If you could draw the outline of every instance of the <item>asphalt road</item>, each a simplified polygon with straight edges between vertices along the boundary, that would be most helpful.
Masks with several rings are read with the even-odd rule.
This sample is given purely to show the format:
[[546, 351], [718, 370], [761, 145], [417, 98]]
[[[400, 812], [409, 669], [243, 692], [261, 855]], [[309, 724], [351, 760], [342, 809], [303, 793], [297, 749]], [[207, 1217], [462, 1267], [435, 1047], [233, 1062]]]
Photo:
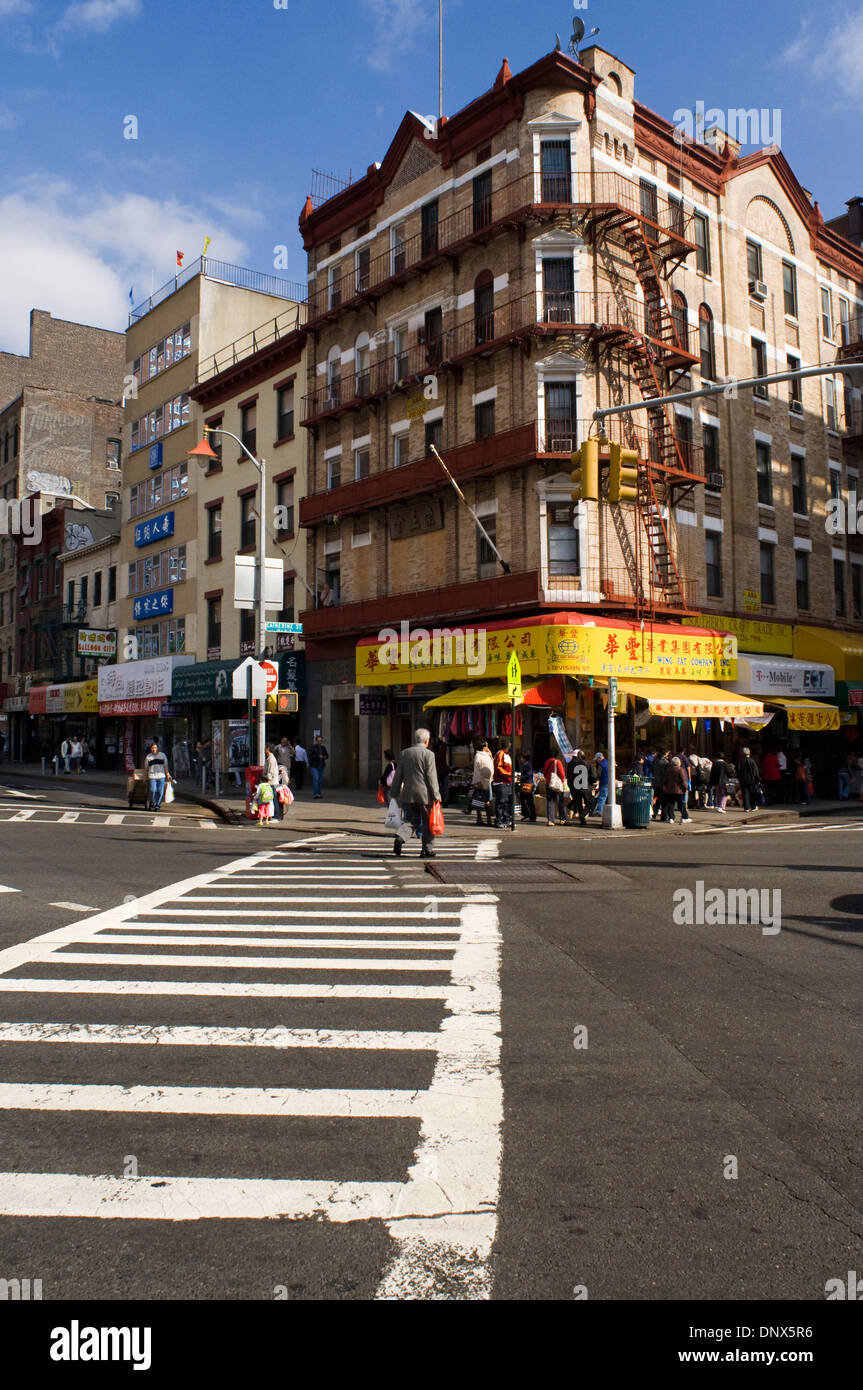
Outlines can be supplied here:
[[[427, 875], [412, 847], [396, 862], [385, 840], [202, 826], [1, 820], [9, 797], [0, 788], [0, 885], [20, 891], [0, 893], [0, 1239], [5, 1277], [42, 1278], [45, 1299], [310, 1299], [421, 1298], [572, 1299], [577, 1288], [593, 1300], [824, 1299], [826, 1281], [863, 1268], [863, 1169], [859, 1159], [861, 976], [860, 826], [850, 822], [700, 833], [702, 828], [584, 838], [569, 828], [532, 836], [461, 828]], [[675, 892], [736, 889], [781, 890], [781, 926], [675, 923]], [[28, 947], [25, 943], [66, 926], [64, 937]]]

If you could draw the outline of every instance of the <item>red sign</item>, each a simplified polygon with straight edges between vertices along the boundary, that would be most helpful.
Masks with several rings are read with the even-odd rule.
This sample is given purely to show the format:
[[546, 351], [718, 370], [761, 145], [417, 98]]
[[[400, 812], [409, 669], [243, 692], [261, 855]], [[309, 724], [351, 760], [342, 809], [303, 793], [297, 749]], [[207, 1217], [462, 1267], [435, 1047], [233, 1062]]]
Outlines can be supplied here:
[[848, 694], [848, 699], [849, 707], [863, 706], [863, 688], [858, 689], [849, 689]]
[[279, 679], [278, 667], [273, 663], [269, 661], [264, 661], [260, 663], [267, 676], [267, 694], [269, 695], [278, 689]]
[[164, 702], [163, 698], [151, 698], [153, 699], [126, 700], [99, 702], [99, 714], [103, 717], [132, 716], [159, 716]]
[[135, 727], [131, 719], [127, 719], [125, 724], [123, 736], [123, 752], [125, 769], [127, 773], [132, 773], [135, 769], [134, 746], [134, 733]]

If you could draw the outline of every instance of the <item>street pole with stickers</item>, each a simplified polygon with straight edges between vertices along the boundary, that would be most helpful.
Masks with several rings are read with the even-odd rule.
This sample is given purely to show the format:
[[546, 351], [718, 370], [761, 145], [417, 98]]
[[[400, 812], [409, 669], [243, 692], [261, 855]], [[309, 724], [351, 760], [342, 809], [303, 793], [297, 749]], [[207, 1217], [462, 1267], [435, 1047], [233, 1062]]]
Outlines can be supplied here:
[[608, 683], [608, 751], [607, 755], [608, 767], [608, 797], [602, 813], [603, 828], [622, 828], [622, 809], [616, 802], [616, 754], [615, 731], [615, 714], [618, 695], [618, 680], [611, 676]]
[[507, 668], [507, 684], [512, 713], [511, 764], [511, 831], [515, 831], [516, 827], [515, 810], [515, 762], [516, 704], [522, 700], [521, 668], [516, 652], [513, 651]]

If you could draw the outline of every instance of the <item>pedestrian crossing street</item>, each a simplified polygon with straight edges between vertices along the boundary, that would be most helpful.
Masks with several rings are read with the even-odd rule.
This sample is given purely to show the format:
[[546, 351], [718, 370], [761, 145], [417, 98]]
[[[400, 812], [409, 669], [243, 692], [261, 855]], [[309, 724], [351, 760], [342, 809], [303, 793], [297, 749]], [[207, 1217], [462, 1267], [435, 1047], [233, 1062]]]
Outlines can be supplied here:
[[[381, 1222], [390, 1236], [389, 1258], [377, 1277], [377, 1298], [489, 1298], [491, 1290], [490, 1258], [496, 1230], [501, 1151], [499, 932], [496, 899], [488, 888], [445, 886], [428, 876], [411, 845], [399, 860], [366, 837], [345, 832], [274, 846], [0, 952], [0, 1100], [5, 1134], [16, 1117], [27, 1140], [5, 1142], [0, 1187], [0, 1216], [135, 1222], [249, 1221]], [[477, 844], [435, 843], [439, 861], [495, 859], [498, 841]], [[137, 1176], [127, 1176], [129, 1156], [136, 1158]]]

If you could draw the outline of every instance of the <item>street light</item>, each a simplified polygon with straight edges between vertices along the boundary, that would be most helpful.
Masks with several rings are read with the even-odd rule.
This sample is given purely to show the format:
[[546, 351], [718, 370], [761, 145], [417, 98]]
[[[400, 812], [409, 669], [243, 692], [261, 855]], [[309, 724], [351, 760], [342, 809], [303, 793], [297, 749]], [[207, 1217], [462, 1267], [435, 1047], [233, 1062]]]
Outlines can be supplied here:
[[[265, 520], [266, 494], [266, 460], [256, 458], [236, 435], [224, 429], [205, 426], [202, 441], [187, 454], [188, 459], [197, 462], [202, 469], [208, 468], [218, 457], [208, 443], [208, 435], [223, 435], [235, 441], [257, 469], [260, 475], [260, 494], [258, 540], [257, 623], [258, 629], [257, 651], [263, 655], [266, 647], [266, 620], [265, 597], [266, 543]], [[266, 759], [266, 698], [258, 700], [257, 723], [257, 764], [264, 768]], [[249, 668], [249, 679], [251, 683], [251, 668]]]

